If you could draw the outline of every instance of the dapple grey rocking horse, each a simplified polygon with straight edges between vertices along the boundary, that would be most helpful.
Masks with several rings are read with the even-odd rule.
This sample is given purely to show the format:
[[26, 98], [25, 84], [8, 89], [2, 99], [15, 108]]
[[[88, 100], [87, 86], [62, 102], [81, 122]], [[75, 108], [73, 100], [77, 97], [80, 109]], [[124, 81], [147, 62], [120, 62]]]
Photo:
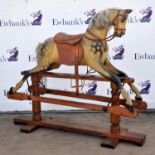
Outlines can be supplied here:
[[[101, 75], [108, 79], [116, 84], [119, 89], [118, 90], [126, 101], [124, 105], [131, 113], [133, 110], [133, 104], [128, 93], [124, 88], [120, 80], [128, 78], [127, 74], [119, 70], [113, 66], [110, 62], [108, 58], [108, 48], [107, 41], [116, 37], [121, 37], [125, 34], [126, 28], [127, 16], [133, 11], [130, 9], [125, 10], [121, 9], [112, 9], [107, 9], [100, 12], [93, 16], [91, 20], [85, 33], [73, 36], [62, 33], [58, 33], [55, 37], [47, 39], [42, 43], [40, 43], [36, 49], [37, 55], [37, 66], [32, 69], [21, 72], [23, 76], [22, 80], [17, 83], [15, 87], [11, 87], [9, 94], [10, 93], [15, 93], [23, 84], [26, 79], [31, 75], [35, 73], [52, 70], [58, 68], [61, 64], [74, 65], [76, 63], [79, 65], [86, 65], [93, 69]], [[136, 100], [142, 100], [141, 94], [134, 84], [130, 83], [129, 85], [134, 93], [136, 94]], [[70, 46], [74, 46], [78, 42], [78, 52], [66, 52], [68, 47], [69, 46], [64, 46], [64, 48], [60, 48], [65, 44], [70, 44]], [[114, 26], [114, 32], [112, 36], [108, 37], [107, 36], [110, 27]]]

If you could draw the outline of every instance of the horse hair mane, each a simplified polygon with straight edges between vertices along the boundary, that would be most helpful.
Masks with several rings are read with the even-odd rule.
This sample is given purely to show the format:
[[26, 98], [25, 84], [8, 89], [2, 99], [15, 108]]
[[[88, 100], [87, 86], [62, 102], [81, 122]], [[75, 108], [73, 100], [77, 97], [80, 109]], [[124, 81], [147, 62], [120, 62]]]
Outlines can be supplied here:
[[111, 15], [117, 13], [115, 12], [121, 9], [114, 8], [110, 8], [110, 9], [103, 10], [99, 12], [95, 15], [94, 15], [90, 21], [89, 25], [90, 29], [92, 27], [101, 28], [105, 28], [105, 27], [107, 28], [111, 26], [112, 26], [113, 23], [111, 23], [110, 18]]

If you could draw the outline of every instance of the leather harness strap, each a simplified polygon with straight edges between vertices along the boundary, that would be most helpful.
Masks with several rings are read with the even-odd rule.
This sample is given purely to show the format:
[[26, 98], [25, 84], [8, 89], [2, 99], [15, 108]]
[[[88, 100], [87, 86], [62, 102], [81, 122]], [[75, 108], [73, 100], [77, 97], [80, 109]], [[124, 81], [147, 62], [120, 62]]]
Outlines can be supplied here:
[[95, 34], [91, 32], [90, 28], [89, 30], [88, 28], [86, 32], [89, 34], [87, 35], [88, 34], [84, 34], [84, 37], [88, 39], [88, 40], [97, 41], [109, 41], [113, 39], [114, 39], [115, 35], [113, 34], [105, 38], [101, 38]]

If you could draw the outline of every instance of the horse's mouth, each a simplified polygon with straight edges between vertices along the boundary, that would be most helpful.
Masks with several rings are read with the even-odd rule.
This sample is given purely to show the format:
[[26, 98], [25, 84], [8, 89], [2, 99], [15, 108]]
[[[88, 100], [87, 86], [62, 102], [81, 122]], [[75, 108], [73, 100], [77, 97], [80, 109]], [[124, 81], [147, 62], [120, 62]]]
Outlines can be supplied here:
[[122, 31], [121, 32], [117, 32], [117, 31], [114, 33], [116, 37], [121, 37], [126, 33]]
[[116, 37], [122, 37], [124, 35], [122, 34], [115, 34]]

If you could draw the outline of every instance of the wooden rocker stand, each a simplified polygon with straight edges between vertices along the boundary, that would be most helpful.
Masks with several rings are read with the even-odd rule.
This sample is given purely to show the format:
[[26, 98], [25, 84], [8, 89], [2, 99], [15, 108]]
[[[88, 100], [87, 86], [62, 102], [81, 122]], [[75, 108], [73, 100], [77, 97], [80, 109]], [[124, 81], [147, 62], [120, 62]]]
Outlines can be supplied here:
[[[86, 80], [94, 80], [98, 81], [111, 82], [106, 79], [102, 77], [98, 76], [92, 76], [80, 75], [76, 76], [77, 74], [74, 75], [70, 74], [64, 74], [44, 72], [45, 73], [41, 73], [35, 74], [31, 76], [32, 81], [32, 85], [28, 87], [31, 95], [26, 94], [22, 93], [7, 94], [8, 98], [12, 99], [21, 100], [32, 100], [32, 118], [24, 117], [15, 118], [14, 121], [15, 124], [23, 124], [27, 125], [20, 129], [20, 131], [29, 133], [40, 127], [45, 127], [55, 129], [61, 129], [67, 131], [77, 132], [99, 136], [103, 138], [103, 142], [102, 142], [101, 146], [107, 146], [105, 147], [115, 148], [120, 141], [125, 141], [134, 143], [140, 146], [144, 144], [147, 135], [131, 132], [126, 129], [120, 127], [121, 116], [136, 118], [138, 114], [137, 109], [143, 109], [143, 110], [147, 108], [147, 104], [145, 102], [132, 100], [135, 108], [134, 112], [132, 113], [122, 106], [125, 100], [119, 98], [120, 94], [119, 93], [115, 93], [117, 89], [116, 85], [113, 83], [111, 83], [111, 97], [96, 96], [83, 94], [79, 93], [78, 88], [79, 88], [78, 81], [79, 79]], [[110, 120], [111, 124], [110, 129], [99, 128], [99, 127], [70, 123], [60, 121], [53, 118], [45, 118], [41, 116], [41, 102], [75, 107], [88, 109], [98, 111], [104, 112], [105, 111], [110, 113], [111, 118]], [[76, 79], [76, 92], [70, 92], [59, 90], [48, 89], [40, 86], [40, 79], [43, 77], [59, 78], [72, 79]], [[72, 101], [52, 98], [42, 97], [43, 94], [48, 94], [59, 95], [78, 98], [93, 100], [105, 102], [111, 102], [111, 106], [98, 105]], [[121, 82], [128, 83], [133, 82], [133, 79], [128, 79]]]

